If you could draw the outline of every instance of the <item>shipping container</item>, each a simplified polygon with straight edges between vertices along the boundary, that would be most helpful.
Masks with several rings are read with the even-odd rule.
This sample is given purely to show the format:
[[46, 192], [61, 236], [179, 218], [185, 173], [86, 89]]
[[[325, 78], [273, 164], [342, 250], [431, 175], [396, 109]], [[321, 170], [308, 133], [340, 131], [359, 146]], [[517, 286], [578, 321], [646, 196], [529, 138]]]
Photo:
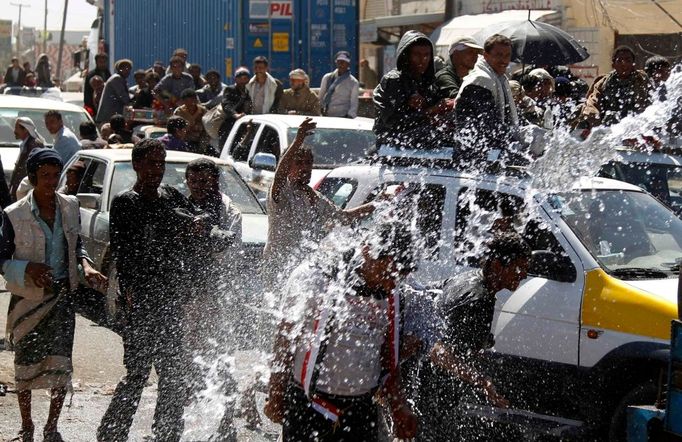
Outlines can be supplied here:
[[357, 76], [359, 15], [358, 0], [106, 0], [104, 14], [104, 34], [109, 46], [112, 60], [123, 58], [132, 59], [135, 69], [150, 67], [156, 59], [167, 64], [174, 49], [181, 47], [187, 49], [190, 62], [200, 64], [204, 70], [215, 69], [222, 72], [228, 84], [236, 67], [246, 64], [251, 70], [253, 58], [262, 54], [270, 60], [270, 70], [272, 75], [287, 83], [289, 71], [301, 67], [311, 76], [311, 87], [318, 87], [322, 76], [334, 68], [333, 56], [342, 49], [351, 53], [352, 70]]

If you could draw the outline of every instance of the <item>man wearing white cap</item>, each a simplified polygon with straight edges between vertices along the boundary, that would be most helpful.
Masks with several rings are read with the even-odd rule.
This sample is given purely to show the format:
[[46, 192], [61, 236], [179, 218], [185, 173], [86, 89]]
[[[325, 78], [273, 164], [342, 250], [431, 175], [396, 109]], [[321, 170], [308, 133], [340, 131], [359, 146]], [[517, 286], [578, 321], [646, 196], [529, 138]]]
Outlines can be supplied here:
[[334, 117], [340, 117], [353, 118], [357, 117], [359, 97], [359, 82], [350, 72], [350, 65], [351, 61], [350, 54], [346, 51], [341, 51], [336, 54], [335, 61], [337, 69], [332, 72], [328, 73], [322, 78], [319, 95], [323, 115]]
[[41, 135], [36, 130], [34, 122], [29, 117], [20, 117], [15, 120], [15, 126], [14, 133], [17, 140], [21, 140], [20, 148], [20, 152], [15, 164], [10, 181], [9, 191], [12, 201], [16, 201], [16, 192], [23, 178], [27, 177], [26, 162], [29, 154], [35, 148], [44, 147], [45, 141]]
[[439, 94], [441, 98], [456, 98], [464, 78], [474, 67], [478, 57], [483, 51], [483, 47], [477, 44], [473, 38], [462, 36], [454, 39], [449, 49], [449, 59], [445, 67], [436, 73], [436, 84], [439, 90]]
[[291, 87], [283, 92], [279, 105], [279, 113], [297, 115], [316, 116], [320, 116], [320, 101], [316, 94], [309, 89], [309, 80], [308, 76], [304, 70], [299, 68], [290, 72], [289, 77]]

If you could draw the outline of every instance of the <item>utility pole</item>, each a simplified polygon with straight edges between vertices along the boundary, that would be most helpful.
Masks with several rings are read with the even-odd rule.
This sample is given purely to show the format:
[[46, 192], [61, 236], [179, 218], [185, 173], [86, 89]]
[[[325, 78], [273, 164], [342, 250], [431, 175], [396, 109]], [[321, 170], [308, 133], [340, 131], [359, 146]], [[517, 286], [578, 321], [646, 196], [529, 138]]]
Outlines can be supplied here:
[[22, 11], [23, 7], [30, 7], [30, 5], [29, 4], [19, 3], [10, 3], [11, 6], [15, 6], [19, 8], [18, 24], [17, 28], [16, 47], [16, 51], [18, 56], [20, 56], [21, 52], [21, 25]]
[[47, 19], [48, 13], [47, 0], [45, 0], [44, 5], [44, 19], [43, 36], [42, 49], [42, 53], [47, 53], [47, 38], [48, 40], [47, 31]]
[[61, 29], [57, 66], [57, 78], [61, 83], [62, 54], [65, 41], [65, 27], [67, 15], [68, 5], [68, 0], [64, 0], [64, 4], [63, 19]]

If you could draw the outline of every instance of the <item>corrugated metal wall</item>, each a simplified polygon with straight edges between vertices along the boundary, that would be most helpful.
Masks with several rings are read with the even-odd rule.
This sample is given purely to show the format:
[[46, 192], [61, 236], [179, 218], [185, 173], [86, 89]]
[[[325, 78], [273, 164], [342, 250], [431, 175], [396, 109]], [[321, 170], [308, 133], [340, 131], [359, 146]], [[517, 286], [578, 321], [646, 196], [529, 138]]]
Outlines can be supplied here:
[[[189, 62], [201, 64], [204, 71], [214, 68], [230, 78], [240, 53], [240, 31], [239, 20], [241, 13], [238, 0], [108, 0], [105, 5], [105, 35], [109, 35], [113, 59], [128, 58], [134, 62], [134, 69], [150, 67], [156, 59], [167, 63], [174, 49], [181, 47], [189, 51]], [[112, 9], [116, 20], [109, 19]]]

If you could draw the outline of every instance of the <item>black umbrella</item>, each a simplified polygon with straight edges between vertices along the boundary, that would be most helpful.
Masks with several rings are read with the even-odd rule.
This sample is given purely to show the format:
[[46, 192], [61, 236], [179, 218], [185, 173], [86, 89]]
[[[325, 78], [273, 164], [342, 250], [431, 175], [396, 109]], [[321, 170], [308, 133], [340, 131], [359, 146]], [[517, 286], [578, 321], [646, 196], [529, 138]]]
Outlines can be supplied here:
[[586, 59], [590, 56], [586, 49], [582, 46], [569, 34], [553, 25], [528, 19], [528, 20], [507, 21], [491, 25], [474, 34], [473, 38], [482, 44], [487, 38], [494, 34], [500, 34], [511, 38], [513, 46], [512, 60], [526, 64], [555, 66], [576, 63]]

